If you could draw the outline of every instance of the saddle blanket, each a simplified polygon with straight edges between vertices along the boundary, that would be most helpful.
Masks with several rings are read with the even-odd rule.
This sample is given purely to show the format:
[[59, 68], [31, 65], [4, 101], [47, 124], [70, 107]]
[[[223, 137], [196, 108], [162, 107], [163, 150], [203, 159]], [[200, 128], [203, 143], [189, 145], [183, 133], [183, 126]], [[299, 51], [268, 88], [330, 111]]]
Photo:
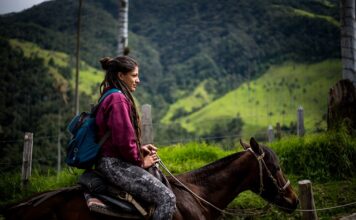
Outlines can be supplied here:
[[113, 199], [107, 196], [101, 195], [93, 195], [85, 192], [84, 197], [86, 200], [87, 205], [90, 211], [91, 211], [111, 216], [124, 218], [131, 219], [143, 219], [143, 216], [136, 210], [128, 204], [123, 203], [121, 204], [111, 204], [116, 202], [114, 201], [110, 202], [106, 200], [113, 200]]

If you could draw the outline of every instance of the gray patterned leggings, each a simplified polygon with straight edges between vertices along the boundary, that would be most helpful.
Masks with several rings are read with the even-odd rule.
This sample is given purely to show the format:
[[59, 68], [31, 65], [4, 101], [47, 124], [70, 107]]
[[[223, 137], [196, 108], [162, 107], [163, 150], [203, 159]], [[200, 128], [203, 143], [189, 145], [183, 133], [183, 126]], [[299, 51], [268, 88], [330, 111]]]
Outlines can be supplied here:
[[168, 188], [161, 182], [155, 177], [140, 167], [131, 164], [121, 160], [122, 159], [108, 157], [104, 157], [99, 159], [99, 161], [97, 165], [97, 169], [103, 174], [104, 174], [111, 183], [118, 186], [129, 193], [135, 197], [143, 200], [155, 205], [156, 208], [153, 214], [153, 220], [167, 220], [172, 219], [173, 214], [175, 210], [175, 205], [176, 201], [175, 196], [172, 191]]

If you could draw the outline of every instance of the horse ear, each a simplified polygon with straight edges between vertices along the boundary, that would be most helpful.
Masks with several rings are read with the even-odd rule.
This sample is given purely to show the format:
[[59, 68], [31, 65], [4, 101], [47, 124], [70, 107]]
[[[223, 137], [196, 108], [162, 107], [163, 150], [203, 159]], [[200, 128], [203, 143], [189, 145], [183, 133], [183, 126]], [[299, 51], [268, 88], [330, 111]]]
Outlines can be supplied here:
[[250, 142], [250, 146], [251, 146], [253, 151], [258, 154], [262, 154], [261, 153], [260, 147], [256, 140], [252, 137], [251, 136]]
[[246, 148], [250, 148], [250, 145], [242, 141], [242, 139], [240, 139], [240, 143], [242, 147], [246, 150], [248, 149]]

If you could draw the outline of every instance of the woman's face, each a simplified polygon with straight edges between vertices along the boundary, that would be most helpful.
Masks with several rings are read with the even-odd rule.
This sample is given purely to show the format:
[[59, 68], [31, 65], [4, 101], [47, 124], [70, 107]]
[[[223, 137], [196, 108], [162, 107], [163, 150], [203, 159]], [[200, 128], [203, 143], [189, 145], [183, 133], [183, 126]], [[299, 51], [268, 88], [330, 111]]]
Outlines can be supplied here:
[[139, 77], [139, 69], [137, 65], [134, 70], [125, 74], [120, 72], [118, 74], [119, 79], [123, 81], [127, 86], [130, 91], [130, 92], [134, 92], [136, 89], [136, 88], [140, 82]]

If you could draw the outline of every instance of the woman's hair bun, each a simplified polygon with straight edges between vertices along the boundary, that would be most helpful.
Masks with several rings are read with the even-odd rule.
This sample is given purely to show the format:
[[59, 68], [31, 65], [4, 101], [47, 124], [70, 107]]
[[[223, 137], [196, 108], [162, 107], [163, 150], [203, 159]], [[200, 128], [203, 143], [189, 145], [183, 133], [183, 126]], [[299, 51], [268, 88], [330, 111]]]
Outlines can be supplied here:
[[100, 60], [101, 66], [103, 70], [108, 70], [109, 65], [111, 58], [109, 57], [105, 57], [101, 59]]

